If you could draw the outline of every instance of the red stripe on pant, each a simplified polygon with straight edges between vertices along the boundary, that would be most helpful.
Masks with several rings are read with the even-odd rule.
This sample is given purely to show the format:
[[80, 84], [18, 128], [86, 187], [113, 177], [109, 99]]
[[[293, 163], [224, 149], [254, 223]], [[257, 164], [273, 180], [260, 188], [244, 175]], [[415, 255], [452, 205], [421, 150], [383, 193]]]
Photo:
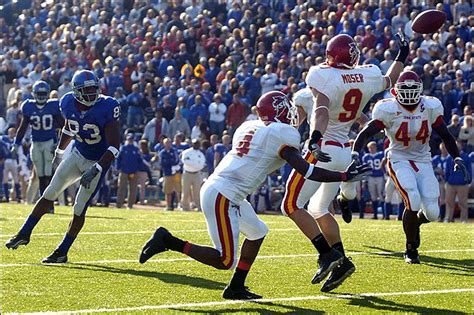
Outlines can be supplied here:
[[[216, 219], [219, 237], [222, 248], [221, 260], [226, 267], [230, 268], [233, 264], [234, 257], [233, 259], [234, 248], [232, 230], [228, 214], [229, 202], [222, 194], [218, 193], [215, 205], [215, 209]], [[226, 237], [228, 240], [228, 245], [226, 242]]]

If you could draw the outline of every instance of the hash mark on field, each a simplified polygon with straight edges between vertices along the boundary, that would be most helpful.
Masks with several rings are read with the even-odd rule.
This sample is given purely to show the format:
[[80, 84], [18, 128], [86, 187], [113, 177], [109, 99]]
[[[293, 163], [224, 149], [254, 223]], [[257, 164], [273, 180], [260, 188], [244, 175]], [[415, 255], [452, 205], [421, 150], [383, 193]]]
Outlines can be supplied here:
[[255, 300], [250, 300], [244, 301], [240, 300], [226, 301], [214, 301], [198, 303], [165, 304], [163, 305], [150, 305], [130, 307], [120, 308], [114, 308], [90, 309], [67, 311], [54, 311], [30, 313], [22, 313], [24, 314], [37, 315], [41, 314], [58, 315], [72, 314], [89, 313], [124, 312], [166, 309], [193, 308], [234, 305], [254, 302], [257, 303], [286, 302], [300, 301], [317, 300], [343, 299], [372, 297], [388, 297], [393, 296], [416, 295], [444, 294], [474, 292], [474, 288], [459, 288], [457, 289], [433, 290], [401, 292], [382, 292], [355, 294], [327, 295], [292, 297], [270, 298]]
[[[125, 259], [117, 259], [113, 260], [106, 260], [84, 261], [71, 262], [65, 265], [84, 264], [93, 263], [98, 264], [121, 263], [137, 263], [137, 260]], [[257, 259], [272, 259], [293, 258], [316, 257], [316, 254], [288, 254], [286, 255], [269, 255], [257, 256], [256, 260]], [[378, 252], [348, 252], [347, 255], [355, 256], [358, 255], [399, 255], [405, 252], [396, 252], [380, 251]], [[430, 250], [420, 251], [420, 253], [441, 253], [464, 252], [474, 252], [474, 249], [444, 249], [439, 250]], [[152, 262], [153, 263], [178, 262], [181, 261], [193, 261], [193, 258], [182, 257], [184, 258], [175, 258], [153, 259], [148, 260], [148, 263]], [[0, 267], [16, 267], [39, 266], [46, 266], [48, 265], [37, 263], [15, 263], [11, 264], [0, 264]]]

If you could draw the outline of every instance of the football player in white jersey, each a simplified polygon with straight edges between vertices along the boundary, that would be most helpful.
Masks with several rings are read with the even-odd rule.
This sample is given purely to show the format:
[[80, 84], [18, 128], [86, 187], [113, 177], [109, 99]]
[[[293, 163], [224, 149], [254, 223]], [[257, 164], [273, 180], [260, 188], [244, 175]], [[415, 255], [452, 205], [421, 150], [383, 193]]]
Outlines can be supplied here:
[[[200, 191], [203, 211], [214, 247], [197, 245], [180, 239], [172, 235], [163, 227], [158, 228], [142, 250], [139, 260], [142, 264], [155, 254], [168, 250], [181, 252], [200, 262], [219, 269], [230, 269], [237, 266], [230, 284], [224, 290], [223, 297], [227, 299], [254, 299], [262, 297], [247, 290], [244, 283], [249, 270], [257, 255], [268, 229], [264, 222], [259, 219], [251, 205], [245, 198], [259, 187], [268, 175], [287, 162], [306, 178], [314, 180], [332, 182], [360, 180], [370, 168], [366, 165], [355, 167], [355, 162], [343, 172], [336, 172], [320, 169], [302, 159], [299, 149], [300, 143], [300, 135], [295, 127], [299, 123], [296, 109], [282, 92], [273, 91], [262, 95], [258, 101], [256, 107], [260, 119], [243, 123], [236, 131], [233, 138], [234, 147], [224, 158], [202, 187]], [[334, 259], [326, 268], [335, 268], [343, 258], [335, 251]], [[240, 231], [246, 237], [242, 246], [239, 259], [237, 259], [239, 238]]]
[[[314, 97], [314, 105], [306, 111], [306, 116], [310, 117], [310, 140], [305, 157], [306, 161], [324, 169], [336, 171], [344, 170], [351, 162], [351, 150], [348, 136], [351, 126], [356, 122], [364, 124], [369, 120], [361, 111], [374, 95], [390, 87], [395, 82], [403, 68], [409, 50], [408, 44], [403, 35], [399, 36], [400, 51], [386, 75], [382, 75], [380, 69], [374, 65], [358, 65], [360, 52], [354, 40], [348, 35], [342, 34], [334, 37], [328, 43], [326, 51], [326, 63], [311, 67], [306, 78], [307, 85]], [[329, 249], [334, 248], [345, 255], [337, 222], [327, 209], [336, 196], [340, 187], [341, 195], [337, 197], [338, 205], [342, 210], [344, 221], [350, 222], [352, 215], [348, 202], [356, 197], [356, 183], [324, 183], [307, 180], [293, 170], [286, 184], [285, 195], [282, 204], [282, 212], [290, 217], [312, 243], [319, 254], [319, 268], [311, 282], [315, 284], [321, 282], [328, 275], [322, 267], [330, 254]], [[342, 264], [334, 270], [320, 289], [325, 292], [333, 290], [355, 271], [355, 265], [345, 256]], [[303, 209], [308, 202], [308, 211]]]
[[465, 178], [470, 177], [459, 153], [455, 140], [448, 130], [443, 119], [443, 106], [437, 98], [421, 95], [423, 88], [421, 80], [415, 72], [405, 71], [400, 76], [392, 92], [395, 97], [379, 101], [374, 108], [372, 119], [364, 129], [359, 133], [353, 148], [354, 152], [359, 152], [369, 138], [383, 130], [390, 141], [388, 156], [388, 171], [405, 204], [402, 220], [406, 239], [405, 262], [413, 264], [420, 263], [417, 249], [420, 245], [420, 225], [432, 221], [437, 221], [439, 214], [439, 186], [432, 167], [429, 142], [433, 129], [441, 137], [449, 154], [455, 159], [455, 169], [461, 170]]

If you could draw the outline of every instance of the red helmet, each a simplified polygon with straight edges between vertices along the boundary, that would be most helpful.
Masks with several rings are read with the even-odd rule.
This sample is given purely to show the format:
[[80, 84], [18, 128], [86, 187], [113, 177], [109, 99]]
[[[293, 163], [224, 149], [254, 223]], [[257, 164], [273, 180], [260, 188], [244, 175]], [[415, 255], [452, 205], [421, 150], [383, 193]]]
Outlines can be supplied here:
[[328, 42], [326, 50], [326, 61], [329, 66], [339, 68], [353, 69], [354, 67], [358, 65], [360, 55], [360, 51], [356, 43], [352, 37], [345, 34], [341, 34], [334, 37]]
[[262, 95], [257, 102], [256, 108], [258, 115], [262, 121], [267, 122], [279, 122], [289, 124], [293, 126], [298, 126], [299, 122], [297, 109], [292, 104], [288, 98], [285, 94], [279, 91], [271, 91]]
[[403, 71], [400, 75], [391, 93], [394, 94], [398, 102], [402, 105], [407, 106], [411, 106], [419, 104], [420, 99], [423, 89], [422, 81], [416, 73], [412, 71]]

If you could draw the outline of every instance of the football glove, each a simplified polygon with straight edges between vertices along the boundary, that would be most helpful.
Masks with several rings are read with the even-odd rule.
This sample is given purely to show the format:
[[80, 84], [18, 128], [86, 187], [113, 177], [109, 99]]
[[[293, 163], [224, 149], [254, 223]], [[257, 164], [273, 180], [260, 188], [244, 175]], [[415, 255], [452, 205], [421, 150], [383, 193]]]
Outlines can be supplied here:
[[355, 151], [352, 151], [351, 154], [351, 160], [356, 162], [356, 165], [359, 165], [360, 164], [359, 153]]
[[372, 170], [372, 169], [368, 164], [356, 165], [359, 163], [355, 161], [353, 161], [346, 170], [345, 172], [347, 177], [346, 181], [351, 182], [355, 182], [360, 181], [366, 177]]
[[318, 144], [322, 137], [321, 133], [316, 130], [312, 133], [311, 137], [309, 141], [308, 148], [313, 155], [316, 159], [318, 161], [322, 162], [327, 163], [331, 161], [331, 158], [327, 153], [323, 152]]
[[455, 166], [454, 164], [454, 171], [461, 171], [463, 175], [464, 180], [465, 184], [470, 183], [470, 176], [462, 158], [460, 157], [458, 157], [454, 159]]
[[82, 176], [79, 183], [87, 189], [89, 189], [92, 181], [97, 175], [100, 171], [95, 164], [85, 172]]
[[400, 62], [405, 63], [406, 60], [409, 54], [409, 41], [406, 36], [402, 29], [394, 36], [396, 36], [399, 48], [399, 51], [395, 59], [395, 61], [399, 61]]

